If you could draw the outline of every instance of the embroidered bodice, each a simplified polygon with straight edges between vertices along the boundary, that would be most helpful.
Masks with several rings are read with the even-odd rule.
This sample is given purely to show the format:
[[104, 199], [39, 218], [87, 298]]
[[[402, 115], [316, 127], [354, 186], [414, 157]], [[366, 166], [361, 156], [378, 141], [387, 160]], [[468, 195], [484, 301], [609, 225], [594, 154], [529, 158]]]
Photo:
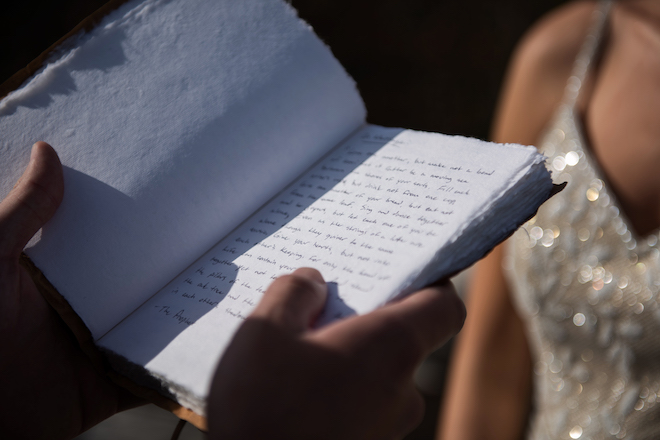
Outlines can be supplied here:
[[575, 106], [581, 85], [599, 44], [611, 2], [601, 2], [592, 30], [583, 47], [567, 86], [565, 99], [540, 144], [556, 183], [569, 182], [564, 190], [541, 207], [537, 215], [511, 238], [504, 264], [512, 289], [514, 301], [527, 327], [534, 360], [535, 411], [530, 426], [530, 439], [660, 439], [660, 354], [660, 307], [657, 300], [660, 287], [660, 245], [657, 231], [645, 237], [636, 236], [587, 147]]

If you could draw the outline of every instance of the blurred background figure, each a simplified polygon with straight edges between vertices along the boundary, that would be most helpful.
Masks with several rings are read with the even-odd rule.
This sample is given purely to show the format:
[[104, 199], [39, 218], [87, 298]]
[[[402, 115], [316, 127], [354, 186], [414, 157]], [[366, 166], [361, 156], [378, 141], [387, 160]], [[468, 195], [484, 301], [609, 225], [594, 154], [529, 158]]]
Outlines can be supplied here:
[[660, 282], [660, 252], [658, 244], [660, 221], [660, 46], [660, 1], [629, 0], [617, 2], [581, 1], [569, 4], [544, 17], [522, 40], [511, 63], [495, 120], [493, 138], [501, 142], [537, 143], [546, 155], [556, 182], [569, 182], [565, 190], [542, 207], [534, 218], [507, 243], [478, 264], [467, 307], [468, 317], [454, 354], [439, 434], [444, 439], [549, 439], [660, 438], [660, 405], [656, 404], [660, 390], [660, 308], [657, 301]]
[[[310, 23], [355, 80], [367, 106], [369, 123], [472, 136], [487, 140], [492, 117], [508, 60], [516, 43], [531, 24], [548, 11], [566, 1], [558, 0], [501, 0], [497, 2], [482, 0], [290, 0], [301, 17]], [[41, 0], [25, 0], [4, 6], [1, 21], [2, 62], [0, 66], [1, 83], [36, 57], [88, 15], [104, 4], [106, 0], [64, 0], [56, 2]], [[177, 422], [174, 416], [148, 405], [116, 416], [80, 437], [86, 439], [134, 439], [168, 438]], [[420, 427], [407, 438], [429, 439], [434, 435], [446, 361], [449, 352], [447, 348], [434, 353], [418, 372], [417, 379], [427, 403], [427, 416]], [[187, 425], [180, 438], [204, 438], [194, 428]]]

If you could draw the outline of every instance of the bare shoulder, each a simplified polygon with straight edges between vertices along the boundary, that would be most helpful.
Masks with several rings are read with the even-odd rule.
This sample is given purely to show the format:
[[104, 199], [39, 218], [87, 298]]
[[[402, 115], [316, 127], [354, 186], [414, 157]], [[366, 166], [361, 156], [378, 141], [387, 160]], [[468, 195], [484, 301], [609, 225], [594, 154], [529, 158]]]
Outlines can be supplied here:
[[496, 141], [534, 144], [561, 100], [566, 82], [571, 73], [575, 59], [587, 34], [597, 2], [592, 0], [583, 0], [564, 5], [547, 14], [532, 27], [521, 40], [512, 57], [503, 88], [495, 120], [493, 136]]
[[533, 26], [522, 39], [515, 53], [515, 61], [521, 63], [528, 64], [532, 67], [547, 69], [552, 73], [570, 73], [574, 60], [584, 41], [587, 32], [592, 21], [592, 15], [598, 2], [591, 0], [582, 0], [564, 5], [552, 11], [546, 15]]

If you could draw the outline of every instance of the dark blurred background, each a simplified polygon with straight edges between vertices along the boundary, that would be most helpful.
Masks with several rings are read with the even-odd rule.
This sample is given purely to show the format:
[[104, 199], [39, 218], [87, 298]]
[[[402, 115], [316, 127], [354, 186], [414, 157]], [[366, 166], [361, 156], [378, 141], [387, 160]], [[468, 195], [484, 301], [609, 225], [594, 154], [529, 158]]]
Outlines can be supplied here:
[[[507, 61], [518, 39], [530, 25], [545, 12], [564, 1], [557, 0], [290, 0], [302, 18], [309, 22], [356, 81], [367, 106], [371, 123], [487, 138], [490, 122]], [[22, 0], [4, 6], [0, 26], [2, 62], [0, 66], [0, 83], [24, 66], [103, 4], [104, 0]]]
[[[464, 135], [487, 139], [494, 109], [508, 60], [518, 40], [529, 26], [546, 12], [565, 1], [558, 0], [290, 0], [302, 18], [309, 22], [356, 81], [367, 107], [369, 123]], [[0, 22], [0, 84], [23, 67], [105, 2], [101, 0], [22, 0], [3, 6]], [[427, 399], [427, 416], [420, 428], [408, 438], [413, 439], [431, 438], [435, 427], [445, 363], [449, 350], [445, 349], [433, 354], [418, 376], [418, 381]], [[144, 431], [134, 427], [142, 418], [154, 417], [148, 411], [123, 417], [124, 422], [113, 422], [115, 431], [91, 433], [84, 438], [145, 438], [146, 431], [154, 433], [159, 430], [153, 426], [165, 424], [165, 431], [173, 428], [175, 422], [160, 416]]]

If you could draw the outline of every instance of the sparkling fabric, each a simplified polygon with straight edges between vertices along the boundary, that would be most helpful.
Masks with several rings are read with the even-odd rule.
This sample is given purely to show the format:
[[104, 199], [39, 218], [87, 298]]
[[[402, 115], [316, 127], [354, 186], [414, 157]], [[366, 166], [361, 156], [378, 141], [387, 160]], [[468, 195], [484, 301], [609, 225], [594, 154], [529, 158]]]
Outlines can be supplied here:
[[576, 62], [573, 76], [568, 81], [565, 98], [541, 143], [541, 149], [547, 156], [555, 183], [569, 182], [564, 191], [542, 206], [537, 215], [511, 238], [504, 265], [512, 286], [514, 301], [528, 328], [533, 358], [535, 400], [529, 435], [533, 439], [660, 439], [660, 308], [657, 300], [660, 287], [660, 247], [657, 231], [645, 237], [637, 237], [586, 146], [575, 105], [582, 83], [598, 45], [611, 3], [602, 1], [594, 16], [594, 25]]

